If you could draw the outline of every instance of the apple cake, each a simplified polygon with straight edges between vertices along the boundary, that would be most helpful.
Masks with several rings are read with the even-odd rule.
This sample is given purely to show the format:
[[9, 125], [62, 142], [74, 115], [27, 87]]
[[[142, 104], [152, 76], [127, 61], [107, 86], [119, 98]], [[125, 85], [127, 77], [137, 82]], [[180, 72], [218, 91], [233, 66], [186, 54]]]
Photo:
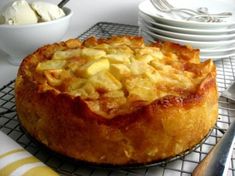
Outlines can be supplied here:
[[157, 42], [150, 44], [145, 44], [143, 38], [136, 36], [113, 36], [108, 38], [99, 38], [91, 37], [83, 41], [75, 39], [44, 46], [25, 58], [19, 68], [15, 86], [16, 108], [19, 120], [29, 134], [52, 150], [63, 155], [79, 160], [95, 164], [125, 165], [144, 164], [160, 161], [176, 156], [190, 149], [201, 141], [216, 123], [218, 112], [218, 95], [216, 83], [216, 68], [211, 59], [204, 62], [200, 62], [198, 49], [169, 42]]

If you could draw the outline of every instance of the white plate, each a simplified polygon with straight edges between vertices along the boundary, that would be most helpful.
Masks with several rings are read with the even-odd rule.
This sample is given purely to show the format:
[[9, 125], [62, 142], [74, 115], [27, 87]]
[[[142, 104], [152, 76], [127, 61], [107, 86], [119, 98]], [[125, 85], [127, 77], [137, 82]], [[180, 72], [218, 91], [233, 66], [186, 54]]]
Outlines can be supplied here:
[[200, 56], [200, 57], [202, 61], [207, 59], [211, 59], [215, 61], [218, 60], [225, 58], [232, 57], [234, 57], [235, 56], [235, 52], [230, 52], [232, 53], [224, 53], [212, 55], [205, 55], [201, 53]]
[[201, 49], [200, 52], [205, 53], [215, 53], [215, 54], [219, 52], [219, 53], [224, 52], [231, 52], [231, 51], [235, 52], [235, 43], [231, 43], [231, 44], [223, 46], [224, 47], [219, 46], [211, 49]]
[[200, 7], [206, 7], [209, 9], [210, 13], [231, 12], [234, 14], [230, 17], [225, 19], [227, 20], [226, 21], [218, 23], [199, 22], [195, 21], [187, 21], [183, 19], [173, 19], [171, 15], [167, 13], [162, 12], [156, 9], [149, 0], [147, 0], [139, 4], [139, 11], [154, 18], [155, 21], [174, 26], [189, 28], [230, 28], [234, 28], [235, 26], [235, 4], [234, 0], [212, 0], [208, 1], [202, 0], [176, 0], [178, 1], [173, 0], [169, 0], [169, 1], [173, 6], [178, 7], [188, 8], [192, 9], [196, 9]]
[[164, 41], [169, 41], [185, 45], [190, 45], [194, 48], [203, 49], [209, 49], [217, 48], [218, 46], [222, 47], [226, 46], [230, 44], [234, 44], [235, 42], [235, 40], [229, 40], [213, 41], [209, 42], [205, 41], [196, 41], [186, 40], [178, 39], [170, 37], [160, 35], [152, 32], [148, 30], [140, 29], [142, 34], [142, 32], [148, 34], [146, 35], [153, 37], [151, 38], [156, 39]]
[[[201, 61], [204, 61], [208, 59], [211, 59], [215, 61], [225, 58], [230, 57], [234, 57], [235, 55], [235, 51], [233, 50], [226, 52], [212, 52], [204, 53], [200, 52], [200, 57]], [[147, 34], [143, 32], [139, 32], [141, 33], [139, 34], [143, 36], [146, 43], [152, 43], [156, 40]]]
[[230, 40], [235, 40], [235, 32], [234, 34], [220, 35], [209, 35], [191, 34], [180, 33], [164, 30], [163, 30], [159, 28], [154, 27], [143, 21], [144, 20], [139, 19], [139, 23], [138, 23], [141, 29], [148, 30], [156, 34], [163, 35], [165, 36], [174, 38], [179, 39], [185, 40], [198, 41], [213, 41]]
[[186, 28], [174, 26], [169, 25], [156, 22], [153, 18], [143, 13], [139, 12], [139, 18], [150, 24], [154, 25], [153, 26], [158, 28], [161, 29], [170, 31], [175, 32], [189, 34], [193, 34], [208, 35], [225, 34], [230, 34], [235, 33], [235, 26], [234, 28], [222, 29], [200, 29]]
[[234, 56], [235, 54], [235, 50], [230, 50], [224, 51], [218, 50], [214, 49], [216, 50], [209, 51], [211, 50], [205, 51], [200, 50], [200, 55], [205, 58], [211, 58], [215, 59], [219, 58], [224, 57]]

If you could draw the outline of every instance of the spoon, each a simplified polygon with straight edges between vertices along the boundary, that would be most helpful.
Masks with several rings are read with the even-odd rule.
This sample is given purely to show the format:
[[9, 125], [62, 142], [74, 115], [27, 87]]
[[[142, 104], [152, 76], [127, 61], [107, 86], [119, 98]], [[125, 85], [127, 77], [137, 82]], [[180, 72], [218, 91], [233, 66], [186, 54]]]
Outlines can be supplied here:
[[[227, 131], [217, 144], [215, 146], [193, 171], [192, 176], [227, 176], [228, 166], [228, 162], [231, 157], [231, 156], [233, 149], [233, 145], [235, 141], [235, 121], [233, 121]], [[235, 81], [229, 88], [224, 91], [221, 95], [232, 100], [235, 100], [234, 98], [235, 92]]]
[[65, 4], [68, 4], [66, 3], [70, 1], [68, 0], [62, 0], [58, 5], [58, 7], [63, 8]]

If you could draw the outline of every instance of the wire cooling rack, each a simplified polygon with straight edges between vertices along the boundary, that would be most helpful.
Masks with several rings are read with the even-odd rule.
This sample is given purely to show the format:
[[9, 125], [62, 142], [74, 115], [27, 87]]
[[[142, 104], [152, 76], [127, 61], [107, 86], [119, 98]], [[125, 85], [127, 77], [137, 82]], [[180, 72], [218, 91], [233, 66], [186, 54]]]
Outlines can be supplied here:
[[[210, 135], [202, 145], [188, 154], [174, 161], [154, 167], [133, 169], [121, 169], [99, 168], [91, 167], [79, 164], [58, 156], [42, 147], [25, 134], [25, 133], [21, 128], [17, 119], [17, 115], [15, 111], [14, 84], [14, 80], [0, 89], [0, 130], [4, 132], [43, 162], [59, 173], [64, 176], [186, 176], [191, 175], [192, 171], [208, 152], [218, 141], [229, 126], [231, 122], [235, 117], [235, 104], [229, 101], [228, 99], [221, 97], [219, 101], [220, 105], [218, 122]], [[82, 41], [91, 35], [99, 37], [108, 37], [111, 35], [125, 34], [134, 35], [138, 35], [138, 27], [129, 25], [100, 22], [95, 25], [79, 37]], [[235, 58], [229, 57], [231, 58], [226, 58], [216, 61], [217, 69], [217, 81], [220, 92], [226, 89], [235, 79]], [[235, 176], [235, 150], [234, 148], [229, 168], [228, 176], [229, 175]], [[0, 141], [0, 144], [4, 141]]]

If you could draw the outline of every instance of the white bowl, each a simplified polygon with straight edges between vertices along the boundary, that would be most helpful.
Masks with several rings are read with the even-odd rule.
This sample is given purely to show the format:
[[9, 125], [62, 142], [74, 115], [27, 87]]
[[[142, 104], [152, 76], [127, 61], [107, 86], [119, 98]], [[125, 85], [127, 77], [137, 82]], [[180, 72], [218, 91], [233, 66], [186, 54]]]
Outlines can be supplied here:
[[72, 15], [72, 11], [68, 8], [64, 7], [63, 9], [66, 15], [66, 16], [52, 21], [33, 24], [21, 25], [12, 25], [4, 24], [0, 25], [0, 49], [10, 55], [9, 62], [15, 65], [19, 65], [25, 57], [33, 52], [38, 48], [44, 45], [57, 42], [61, 40], [67, 31], [68, 27], [69, 27], [70, 21]]

